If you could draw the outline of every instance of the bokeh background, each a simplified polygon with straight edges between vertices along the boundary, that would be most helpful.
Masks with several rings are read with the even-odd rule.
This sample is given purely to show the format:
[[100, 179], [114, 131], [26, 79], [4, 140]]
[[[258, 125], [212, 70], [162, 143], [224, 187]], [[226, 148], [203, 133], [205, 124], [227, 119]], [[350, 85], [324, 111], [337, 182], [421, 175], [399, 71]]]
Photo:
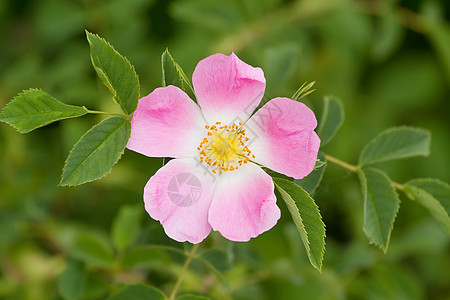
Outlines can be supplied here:
[[[161, 85], [160, 56], [167, 46], [190, 79], [197, 61], [211, 54], [235, 52], [245, 62], [263, 68], [267, 81], [266, 97], [291, 96], [304, 81], [316, 81], [316, 91], [305, 100], [319, 115], [323, 97], [331, 94], [341, 99], [345, 107], [346, 119], [336, 137], [322, 151], [354, 164], [363, 146], [378, 133], [391, 126], [408, 125], [429, 129], [432, 133], [431, 155], [382, 164], [392, 179], [401, 182], [420, 177], [431, 177], [450, 182], [450, 2], [426, 0], [382, 0], [362, 1], [340, 0], [178, 0], [2, 0], [0, 6], [0, 108], [21, 91], [30, 87], [41, 88], [63, 102], [111, 112], [119, 110], [91, 67], [85, 29], [104, 37], [135, 66], [141, 82], [141, 96]], [[62, 121], [22, 136], [6, 124], [0, 124], [0, 299], [104, 299], [124, 285], [138, 282], [151, 284], [169, 293], [184, 261], [160, 255], [141, 257], [140, 264], [123, 266], [120, 262], [126, 252], [147, 245], [165, 245], [182, 249], [186, 247], [167, 238], [158, 222], [151, 220], [143, 210], [142, 193], [145, 183], [161, 165], [161, 159], [148, 158], [127, 150], [122, 159], [104, 179], [77, 187], [58, 187], [62, 167], [71, 147], [87, 129], [102, 119], [98, 116], [89, 115], [82, 118]], [[194, 263], [180, 291], [205, 294], [220, 299], [450, 299], [450, 257], [449, 236], [423, 207], [401, 195], [402, 202], [392, 233], [390, 246], [386, 254], [369, 243], [363, 232], [363, 205], [361, 192], [356, 175], [330, 164], [314, 197], [320, 208], [327, 230], [324, 269], [322, 275], [310, 266], [297, 232], [284, 203], [279, 202], [283, 217], [272, 230], [247, 243], [231, 243], [213, 233], [202, 248], [216, 247], [227, 251], [223, 277], [217, 276], [200, 263]], [[135, 210], [140, 217], [138, 233], [127, 251], [118, 253], [111, 246], [110, 230], [118, 213], [124, 207]], [[76, 265], [83, 274], [83, 293], [64, 294], [60, 277], [67, 268]], [[76, 241], [80, 234], [113, 256], [108, 264], [85, 256]]]

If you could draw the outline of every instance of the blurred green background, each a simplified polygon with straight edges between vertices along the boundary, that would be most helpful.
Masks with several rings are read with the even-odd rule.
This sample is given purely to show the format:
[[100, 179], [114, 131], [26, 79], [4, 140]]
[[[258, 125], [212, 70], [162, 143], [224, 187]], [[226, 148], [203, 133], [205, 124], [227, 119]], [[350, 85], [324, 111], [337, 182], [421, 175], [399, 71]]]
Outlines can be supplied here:
[[[160, 56], [166, 46], [190, 78], [197, 61], [211, 54], [235, 52], [245, 62], [263, 68], [267, 81], [266, 97], [291, 96], [304, 81], [316, 81], [316, 91], [305, 100], [319, 115], [323, 96], [334, 95], [343, 101], [346, 113], [345, 125], [322, 151], [354, 164], [362, 148], [376, 134], [389, 127], [407, 124], [432, 131], [431, 155], [382, 164], [392, 179], [401, 183], [416, 177], [433, 177], [448, 182], [450, 178], [450, 1], [404, 0], [351, 1], [347, 0], [245, 0], [241, 1], [177, 0], [2, 0], [0, 6], [0, 108], [21, 91], [30, 87], [40, 88], [64, 102], [112, 112], [118, 109], [91, 66], [85, 29], [103, 36], [134, 65], [140, 77], [142, 96], [161, 85]], [[61, 121], [23, 136], [5, 124], [0, 124], [0, 299], [104, 299], [125, 284], [145, 282], [170, 293], [184, 260], [156, 251], [145, 252], [134, 262], [123, 263], [129, 253], [146, 245], [165, 245], [182, 249], [186, 247], [167, 238], [159, 224], [143, 211], [142, 194], [145, 183], [161, 165], [161, 159], [148, 158], [127, 150], [110, 175], [98, 181], [73, 188], [57, 186], [64, 161], [73, 145], [86, 130], [99, 121], [101, 117], [89, 115], [78, 119]], [[356, 176], [330, 164], [314, 197], [320, 208], [327, 230], [323, 275], [310, 266], [297, 232], [284, 203], [279, 202], [283, 217], [272, 230], [247, 243], [231, 243], [213, 233], [201, 247], [222, 249], [227, 261], [221, 261], [224, 276], [216, 275], [199, 262], [194, 262], [180, 292], [204, 293], [218, 299], [450, 299], [450, 257], [449, 236], [423, 207], [401, 195], [402, 204], [395, 223], [387, 255], [369, 243], [362, 230], [363, 218], [362, 196]], [[111, 246], [110, 230], [118, 213], [124, 207], [138, 216], [139, 225], [128, 249], [119, 251]]]

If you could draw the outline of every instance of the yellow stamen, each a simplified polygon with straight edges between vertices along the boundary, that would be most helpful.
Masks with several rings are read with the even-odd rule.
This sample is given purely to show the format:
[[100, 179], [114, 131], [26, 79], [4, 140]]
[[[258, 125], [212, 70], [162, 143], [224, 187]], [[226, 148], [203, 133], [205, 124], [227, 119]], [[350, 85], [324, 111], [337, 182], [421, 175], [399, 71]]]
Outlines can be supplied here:
[[220, 126], [221, 122], [216, 122], [213, 126], [206, 125], [205, 128], [207, 131], [206, 136], [202, 141], [197, 149], [199, 150], [201, 163], [205, 162], [208, 165], [212, 167], [212, 172], [221, 174], [224, 172], [237, 170], [243, 163], [245, 164], [250, 160], [250, 156], [254, 158], [255, 157], [244, 143], [250, 139], [245, 136], [245, 131], [242, 127], [242, 123], [240, 121], [238, 125], [234, 124]]

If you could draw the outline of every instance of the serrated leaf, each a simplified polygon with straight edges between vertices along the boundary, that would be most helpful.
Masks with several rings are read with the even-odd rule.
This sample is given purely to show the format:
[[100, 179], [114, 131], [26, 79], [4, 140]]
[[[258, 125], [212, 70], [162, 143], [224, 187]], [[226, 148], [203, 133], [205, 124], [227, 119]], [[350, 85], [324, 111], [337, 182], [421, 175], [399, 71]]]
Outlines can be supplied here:
[[197, 258], [208, 264], [220, 273], [222, 273], [228, 271], [231, 267], [231, 262], [228, 254], [226, 251], [219, 249], [209, 249], [199, 254]]
[[112, 240], [117, 250], [121, 252], [127, 248], [130, 244], [137, 236], [139, 232], [142, 213], [142, 207], [138, 206], [130, 206], [122, 206], [113, 222], [111, 232]]
[[339, 99], [332, 97], [324, 97], [324, 105], [318, 128], [317, 133], [321, 140], [321, 147], [327, 144], [334, 136], [342, 124], [345, 116], [343, 107], [342, 103]]
[[65, 271], [61, 275], [58, 280], [58, 290], [63, 299], [68, 300], [77, 300], [82, 298], [84, 292], [86, 280], [86, 274], [85, 270], [84, 265], [76, 261], [74, 261], [69, 263]]
[[136, 284], [134, 285], [129, 285], [124, 288], [114, 295], [108, 298], [110, 300], [165, 300], [166, 298], [164, 294], [159, 290], [153, 287], [147, 285], [141, 284]]
[[447, 232], [450, 233], [450, 185], [436, 179], [415, 179], [408, 182], [404, 185], [404, 190], [408, 197], [418, 202], [429, 210], [433, 217], [440, 222]]
[[65, 163], [61, 180], [60, 185], [65, 186], [79, 185], [88, 182], [101, 178], [108, 174], [113, 166], [117, 163], [123, 153], [131, 132], [131, 126], [130, 121], [122, 117], [116, 116], [104, 120], [93, 127], [81, 137], [79, 141], [73, 147]]
[[314, 193], [316, 189], [319, 185], [322, 179], [324, 173], [326, 169], [326, 164], [325, 155], [322, 154], [324, 153], [319, 153], [318, 158], [319, 158], [316, 163], [314, 169], [309, 175], [302, 179], [296, 179], [295, 178], [294, 183], [302, 187], [307, 193], [312, 194]]
[[280, 193], [288, 208], [299, 233], [307, 253], [309, 259], [312, 265], [320, 271], [321, 271], [325, 246], [325, 226], [323, 222], [318, 208], [314, 201], [303, 188], [290, 181], [279, 178], [273, 178], [276, 187]]
[[426, 157], [429, 153], [431, 137], [429, 132], [424, 130], [410, 127], [397, 127], [395, 128], [391, 128], [381, 133], [365, 146], [359, 158], [359, 163], [361, 166], [368, 165], [384, 161], [421, 155]]
[[391, 232], [393, 228], [393, 224], [399, 207], [400, 202], [392, 183], [388, 176], [380, 170], [373, 168], [358, 169], [358, 173], [360, 180], [364, 197], [364, 231], [371, 241], [377, 245], [386, 253], [388, 246]]
[[117, 52], [109, 43], [95, 34], [86, 31], [87, 39], [89, 43], [92, 64], [102, 82], [110, 91], [113, 95], [115, 100], [126, 114], [129, 115], [135, 111], [139, 97], [139, 80], [134, 68], [128, 60]]
[[21, 133], [27, 133], [35, 129], [59, 120], [81, 116], [86, 114], [89, 111], [84, 107], [74, 106], [65, 104], [47, 94], [46, 92], [38, 89], [30, 89], [24, 91], [15, 97], [3, 109], [0, 114], [0, 121], [7, 123]]
[[167, 49], [163, 53], [161, 57], [162, 69], [162, 85], [164, 86], [173, 85], [178, 87], [188, 94], [191, 99], [195, 99], [195, 98], [192, 86], [184, 72], [180, 66], [175, 61]]
[[75, 257], [85, 262], [97, 265], [103, 267], [110, 267], [114, 259], [112, 250], [109, 244], [102, 238], [96, 235], [85, 232], [78, 234], [73, 247], [71, 250], [71, 254]]

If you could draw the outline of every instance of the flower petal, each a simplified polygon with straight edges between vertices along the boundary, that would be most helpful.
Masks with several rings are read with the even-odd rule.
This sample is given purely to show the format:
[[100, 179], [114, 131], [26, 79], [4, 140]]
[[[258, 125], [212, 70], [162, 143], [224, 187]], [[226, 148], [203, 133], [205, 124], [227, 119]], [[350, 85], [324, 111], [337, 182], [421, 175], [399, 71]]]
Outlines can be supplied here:
[[286, 98], [276, 98], [271, 100], [255, 113], [249, 121], [245, 124], [247, 134], [250, 140], [247, 145], [255, 156], [254, 161], [263, 165], [275, 171], [297, 179], [301, 179], [310, 173], [313, 169], [316, 161], [320, 143], [320, 139], [313, 130], [317, 125], [317, 121], [313, 112], [305, 104]]
[[147, 96], [139, 99], [138, 105], [131, 121], [132, 126], [131, 135], [127, 147], [129, 149], [151, 157], [191, 157], [199, 153], [196, 149], [202, 140], [205, 131], [204, 127], [206, 123], [202, 115], [199, 107], [180, 89], [174, 86], [166, 86], [168, 87], [158, 88]]
[[255, 68], [243, 62], [233, 53], [229, 56], [218, 53], [210, 56], [200, 61], [195, 68], [193, 75], [193, 84], [198, 103], [201, 107], [206, 120], [211, 124], [220, 121], [225, 124], [237, 121], [245, 122], [250, 116], [259, 104], [264, 94], [265, 86], [265, 82], [264, 74], [261, 68]]
[[160, 221], [167, 235], [173, 239], [181, 242], [188, 241], [192, 243], [198, 243], [208, 236], [211, 228], [208, 222], [208, 212], [210, 205], [214, 188], [213, 178], [193, 158], [185, 158], [183, 159], [173, 159], [155, 173], [149, 180], [144, 189], [144, 195], [145, 209], [153, 219]]
[[276, 197], [274, 193], [274, 185], [271, 177], [267, 174], [258, 166], [252, 163], [241, 166], [237, 171], [229, 171], [222, 174], [218, 178], [208, 218], [209, 222], [214, 230], [218, 231], [226, 238], [235, 241], [248, 241], [250, 238], [255, 237], [273, 227], [277, 222], [280, 217], [280, 210], [276, 204]]

